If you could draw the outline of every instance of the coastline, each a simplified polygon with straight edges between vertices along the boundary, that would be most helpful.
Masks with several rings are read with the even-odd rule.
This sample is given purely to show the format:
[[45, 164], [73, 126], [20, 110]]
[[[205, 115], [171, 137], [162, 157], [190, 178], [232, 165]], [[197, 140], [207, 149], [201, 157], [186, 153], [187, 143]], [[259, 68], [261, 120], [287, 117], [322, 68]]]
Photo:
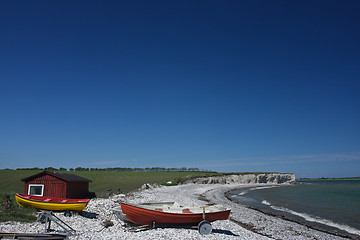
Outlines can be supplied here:
[[[85, 216], [98, 216], [95, 218], [86, 217], [75, 214], [71, 217], [66, 217], [61, 213], [55, 213], [57, 216], [76, 230], [76, 235], [68, 237], [71, 239], [215, 239], [246, 239], [250, 240], [265, 239], [349, 239], [349, 237], [343, 237], [317, 230], [305, 225], [290, 221], [277, 216], [272, 216], [237, 203], [226, 197], [232, 190], [260, 186], [268, 186], [270, 185], [252, 184], [183, 184], [185, 185], [153, 187], [125, 195], [122, 194], [113, 196], [107, 199], [92, 199], [85, 210]], [[202, 206], [208, 204], [219, 204], [232, 209], [229, 220], [217, 221], [212, 223], [213, 231], [210, 235], [201, 236], [198, 232], [196, 228], [156, 228], [145, 231], [133, 232], [128, 231], [113, 213], [111, 209], [116, 206], [121, 202], [137, 203], [144, 202], [158, 202], [161, 201], [176, 201], [185, 206]], [[44, 232], [44, 224], [36, 222], [32, 223], [5, 222], [0, 224], [0, 232]], [[114, 225], [106, 228], [102, 225], [105, 220], [113, 221]], [[51, 227], [56, 230], [60, 230], [54, 223]], [[360, 236], [355, 236], [350, 239], [360, 239]]]
[[[315, 230], [336, 236], [351, 239], [360, 239], [360, 236], [355, 233], [351, 233], [351, 231], [348, 231], [338, 228], [342, 226], [350, 228], [352, 227], [333, 223], [334, 226], [330, 226], [332, 222], [324, 219], [317, 219], [309, 217], [305, 214], [295, 213], [297, 212], [292, 211], [292, 213], [275, 208], [274, 208], [269, 205], [257, 202], [249, 198], [240, 196], [234, 197], [238, 193], [253, 189], [255, 187], [251, 187], [247, 188], [234, 189], [230, 190], [225, 193], [226, 198], [238, 204], [240, 204], [246, 207], [270, 216], [283, 219], [284, 220], [300, 224], [309, 228]], [[265, 186], [268, 187], [282, 187], [278, 185], [273, 185], [271, 186]], [[329, 224], [323, 223], [325, 221]]]

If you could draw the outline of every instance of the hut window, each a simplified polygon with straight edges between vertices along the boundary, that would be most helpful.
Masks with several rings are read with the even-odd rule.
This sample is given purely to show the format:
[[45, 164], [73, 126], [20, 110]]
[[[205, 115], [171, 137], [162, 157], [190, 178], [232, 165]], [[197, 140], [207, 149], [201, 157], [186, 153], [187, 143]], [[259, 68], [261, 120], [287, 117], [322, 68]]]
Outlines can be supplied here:
[[31, 195], [39, 196], [43, 196], [44, 185], [42, 184], [29, 184], [28, 194]]

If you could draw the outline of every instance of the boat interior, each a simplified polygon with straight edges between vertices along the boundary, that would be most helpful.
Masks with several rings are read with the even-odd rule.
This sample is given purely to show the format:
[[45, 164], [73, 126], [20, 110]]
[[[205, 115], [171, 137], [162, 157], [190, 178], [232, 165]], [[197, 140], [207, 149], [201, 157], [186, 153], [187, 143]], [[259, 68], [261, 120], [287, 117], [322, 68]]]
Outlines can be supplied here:
[[134, 207], [135, 206], [146, 209], [163, 212], [171, 213], [175, 213], [196, 214], [200, 214], [204, 212], [205, 209], [205, 213], [209, 213], [223, 211], [228, 210], [223, 207], [224, 206], [218, 205], [214, 205], [199, 207], [186, 207], [182, 206], [176, 202], [162, 202], [158, 203], [150, 203], [134, 204]]

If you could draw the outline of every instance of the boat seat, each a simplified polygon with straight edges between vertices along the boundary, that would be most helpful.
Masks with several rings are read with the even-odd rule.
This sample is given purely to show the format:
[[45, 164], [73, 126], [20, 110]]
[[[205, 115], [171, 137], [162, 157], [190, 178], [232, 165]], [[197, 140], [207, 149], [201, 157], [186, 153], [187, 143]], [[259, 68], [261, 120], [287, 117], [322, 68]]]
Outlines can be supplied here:
[[191, 214], [193, 212], [189, 210], [191, 209], [183, 209], [182, 211], [183, 213], [187, 213]]

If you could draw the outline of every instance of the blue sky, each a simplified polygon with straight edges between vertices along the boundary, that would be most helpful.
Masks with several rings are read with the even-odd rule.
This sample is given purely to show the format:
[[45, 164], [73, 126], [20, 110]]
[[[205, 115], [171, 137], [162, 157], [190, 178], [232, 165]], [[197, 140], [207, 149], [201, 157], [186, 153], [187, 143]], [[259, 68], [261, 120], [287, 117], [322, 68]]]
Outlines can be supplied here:
[[0, 1], [0, 168], [45, 167], [87, 167], [91, 168], [122, 167], [197, 167], [201, 169], [229, 172], [260, 171], [293, 172], [299, 177], [333, 177], [360, 176], [360, 66], [360, 1], [267, 1]]

